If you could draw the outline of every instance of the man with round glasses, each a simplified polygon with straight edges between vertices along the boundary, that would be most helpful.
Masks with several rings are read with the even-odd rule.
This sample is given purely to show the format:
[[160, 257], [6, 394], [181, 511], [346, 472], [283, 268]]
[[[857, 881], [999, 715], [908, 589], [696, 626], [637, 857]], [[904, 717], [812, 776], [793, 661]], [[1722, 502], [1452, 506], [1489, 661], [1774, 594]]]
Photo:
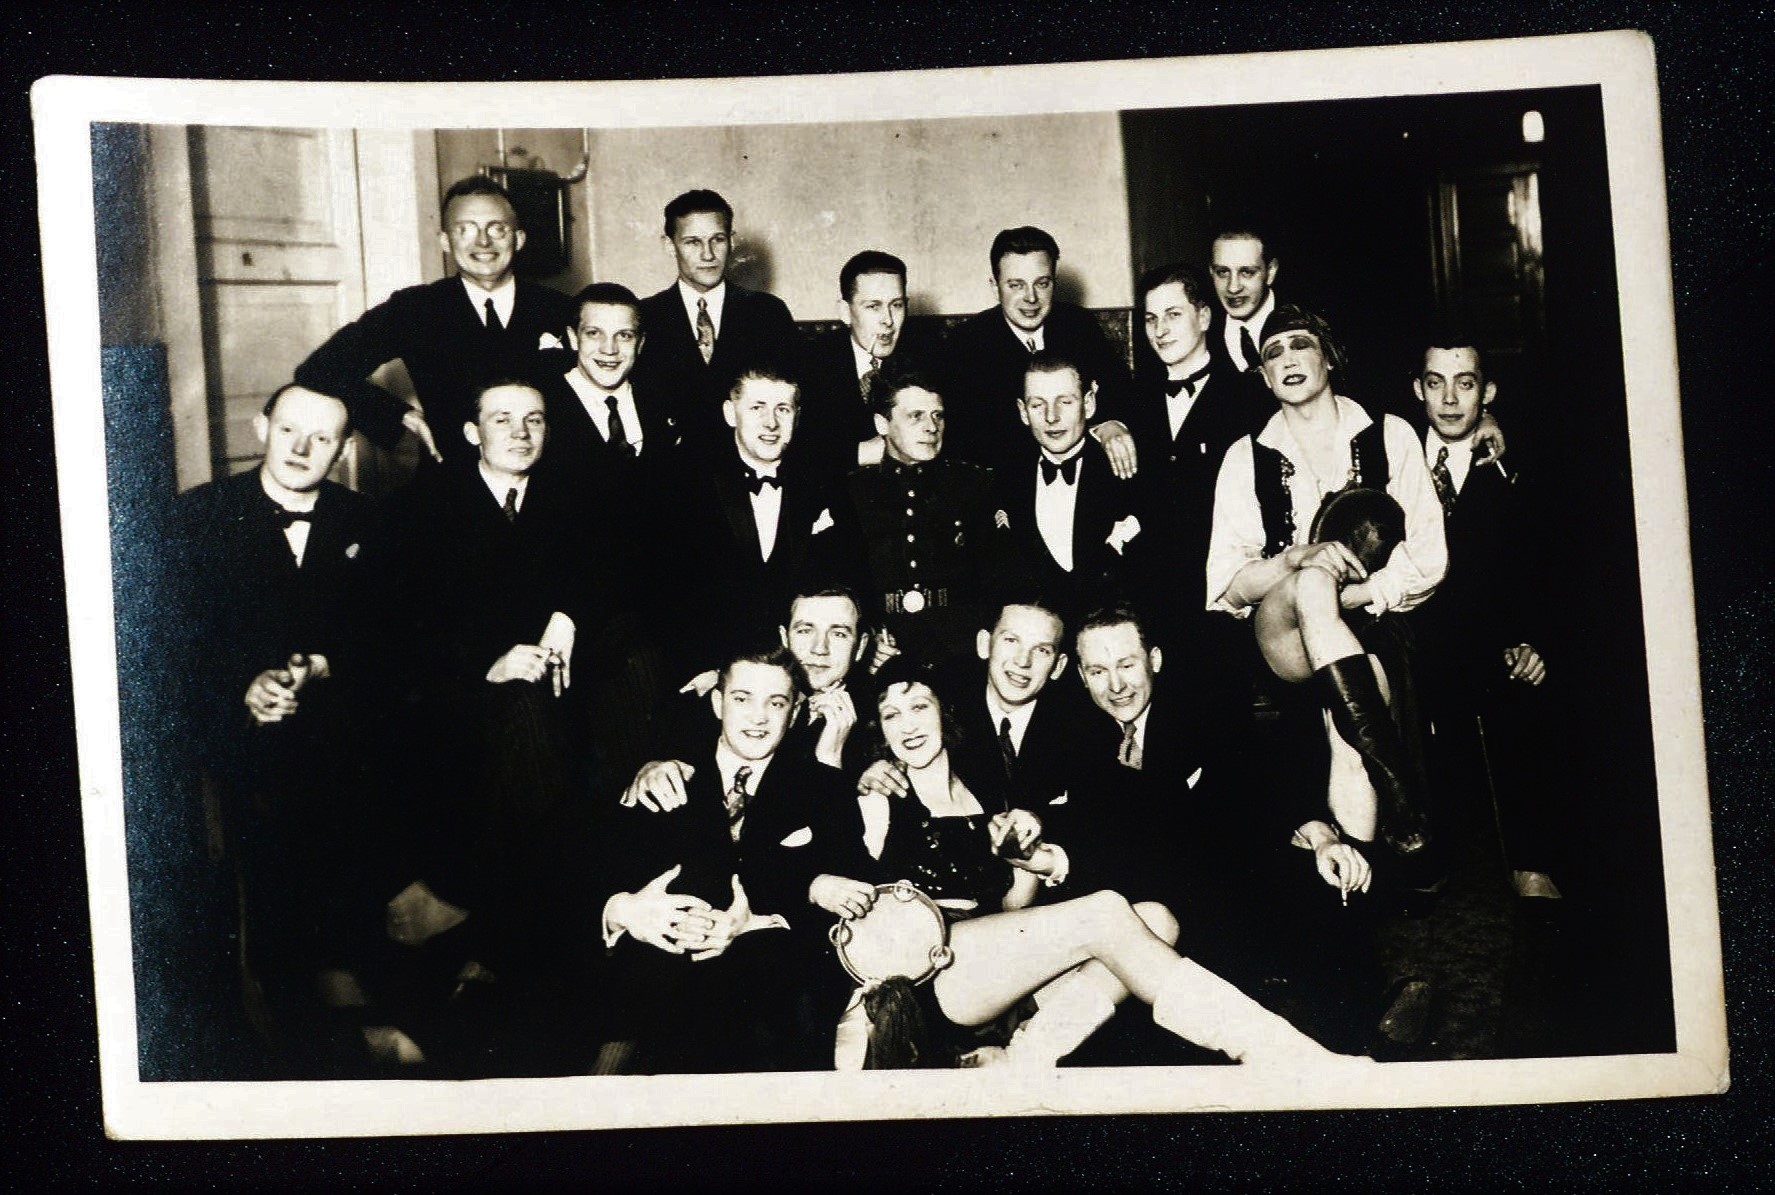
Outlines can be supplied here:
[[[473, 420], [472, 399], [479, 385], [498, 377], [536, 377], [541, 366], [537, 356], [558, 350], [569, 365], [563, 336], [576, 315], [571, 299], [547, 287], [516, 277], [513, 264], [526, 239], [516, 210], [504, 189], [490, 178], [476, 175], [458, 181], [445, 192], [438, 243], [457, 268], [454, 276], [398, 291], [338, 331], [296, 368], [298, 383], [345, 400], [355, 424], [374, 444], [391, 449], [410, 431], [432, 458], [473, 460], [472, 448], [459, 435], [441, 434]], [[369, 379], [373, 372], [396, 358], [405, 364], [420, 404], [414, 407]]]

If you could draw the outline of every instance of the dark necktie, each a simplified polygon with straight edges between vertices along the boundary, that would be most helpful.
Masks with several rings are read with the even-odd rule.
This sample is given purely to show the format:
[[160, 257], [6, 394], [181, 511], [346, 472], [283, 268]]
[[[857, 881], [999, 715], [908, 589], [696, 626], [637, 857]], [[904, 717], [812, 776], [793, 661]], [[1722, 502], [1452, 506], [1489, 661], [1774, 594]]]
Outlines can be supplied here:
[[488, 331], [498, 333], [505, 329], [500, 319], [492, 299], [487, 298], [484, 303], [485, 325]]
[[1041, 474], [1044, 485], [1052, 484], [1058, 475], [1062, 477], [1069, 486], [1074, 483], [1078, 468], [1079, 454], [1075, 454], [1062, 463], [1056, 464], [1044, 456], [1040, 460]]
[[1017, 756], [1017, 752], [1011, 732], [1011, 722], [1008, 716], [1001, 718], [999, 726], [999, 745], [1007, 779], [1013, 776]]
[[1181, 393], [1186, 391], [1193, 397], [1199, 384], [1208, 374], [1212, 368], [1212, 364], [1204, 366], [1187, 377], [1180, 379], [1166, 379], [1166, 392], [1169, 397], [1174, 397]]
[[745, 481], [750, 492], [755, 495], [759, 494], [764, 486], [773, 486], [781, 490], [781, 483], [776, 475], [763, 475], [747, 469], [745, 473]]
[[312, 522], [313, 515], [311, 511], [298, 511], [290, 510], [273, 501], [268, 501], [267, 505], [271, 520], [276, 523], [279, 528], [286, 530], [297, 522]]
[[1033, 337], [1026, 336], [1023, 339], [1028, 352], [1032, 355], [1038, 351], [1038, 347]]
[[746, 806], [749, 796], [747, 789], [747, 783], [752, 774], [752, 768], [743, 765], [736, 771], [732, 786], [726, 796], [726, 805], [730, 837], [735, 843], [739, 840]]
[[518, 490], [514, 487], [507, 490], [502, 506], [502, 510], [508, 522], [515, 522], [518, 515]]
[[1117, 754], [1118, 763], [1133, 770], [1141, 770], [1143, 763], [1143, 751], [1137, 737], [1137, 722], [1129, 721], [1122, 725], [1123, 736]]
[[697, 302], [696, 332], [697, 346], [705, 364], [710, 363], [714, 351], [716, 335], [714, 325], [709, 312], [706, 299], [700, 297]]
[[605, 401], [609, 417], [609, 441], [613, 447], [621, 448], [630, 456], [635, 455], [634, 447], [620, 413], [618, 399], [614, 396], [607, 396]]
[[1247, 372], [1259, 368], [1259, 356], [1247, 323], [1241, 323], [1239, 336], [1241, 352], [1246, 362], [1245, 368]]
[[1450, 452], [1445, 444], [1439, 448], [1437, 459], [1431, 469], [1433, 483], [1446, 520], [1452, 517], [1456, 503], [1457, 493], [1447, 462]]
[[870, 400], [873, 387], [879, 377], [880, 371], [880, 359], [872, 355], [868, 369], [859, 377], [859, 386], [861, 397], [866, 405]]

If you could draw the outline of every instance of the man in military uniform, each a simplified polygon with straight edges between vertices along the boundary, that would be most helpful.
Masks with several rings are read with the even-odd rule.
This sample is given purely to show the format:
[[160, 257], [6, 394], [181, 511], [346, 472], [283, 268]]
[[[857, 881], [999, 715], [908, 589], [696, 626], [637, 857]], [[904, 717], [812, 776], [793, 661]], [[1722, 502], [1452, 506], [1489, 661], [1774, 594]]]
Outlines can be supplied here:
[[849, 488], [866, 544], [870, 589], [865, 598], [896, 646], [922, 660], [937, 663], [971, 651], [975, 630], [991, 616], [993, 578], [1001, 575], [1002, 535], [994, 521], [992, 470], [981, 466], [941, 457], [944, 440], [944, 400], [927, 378], [909, 371], [875, 387], [871, 395], [874, 423], [886, 447], [882, 464], [857, 470], [849, 476]]

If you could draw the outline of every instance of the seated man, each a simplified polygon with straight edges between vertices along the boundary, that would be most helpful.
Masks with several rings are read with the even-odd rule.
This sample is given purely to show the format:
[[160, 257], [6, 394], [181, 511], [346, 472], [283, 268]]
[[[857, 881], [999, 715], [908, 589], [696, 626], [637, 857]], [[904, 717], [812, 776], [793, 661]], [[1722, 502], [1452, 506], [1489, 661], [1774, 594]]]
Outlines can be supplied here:
[[393, 661], [405, 689], [396, 707], [409, 723], [397, 742], [415, 745], [388, 759], [388, 786], [408, 796], [406, 884], [388, 905], [388, 932], [393, 941], [430, 959], [452, 984], [529, 968], [540, 929], [516, 896], [534, 864], [540, 828], [574, 788], [582, 760], [576, 755], [574, 671], [589, 667], [575, 643], [595, 641], [606, 602], [593, 564], [604, 556], [576, 496], [557, 475], [539, 469], [548, 433], [542, 394], [526, 383], [496, 381], [483, 387], [461, 432], [479, 458], [467, 468], [448, 463], [395, 498], [390, 523], [390, 608], [402, 627]]
[[1086, 428], [1096, 409], [1098, 386], [1084, 375], [1078, 362], [1053, 349], [1029, 355], [1017, 410], [1032, 442], [998, 473], [998, 525], [1007, 532], [1017, 573], [1052, 598], [1062, 619], [1076, 620], [1095, 607], [1133, 599], [1133, 588], [1148, 570], [1136, 482], [1117, 478], [1102, 455], [1085, 451]]
[[763, 1071], [806, 1062], [794, 1026], [808, 943], [790, 930], [807, 919], [816, 866], [835, 847], [862, 837], [855, 803], [838, 772], [782, 754], [783, 736], [803, 697], [799, 669], [786, 648], [738, 655], [723, 668], [709, 699], [720, 728], [677, 765], [685, 779], [682, 800], [660, 811], [638, 805], [619, 808], [604, 826], [591, 895], [605, 951], [601, 981], [612, 1008], [611, 1037], [637, 1047], [630, 1069], [649, 1071]]
[[1559, 815], [1565, 786], [1558, 762], [1563, 756], [1546, 739], [1553, 717], [1546, 700], [1547, 665], [1536, 645], [1544, 642], [1519, 579], [1543, 575], [1533, 492], [1520, 470], [1507, 474], [1502, 465], [1482, 462], [1476, 446], [1478, 424], [1496, 395], [1496, 384], [1486, 376], [1480, 349], [1457, 335], [1428, 348], [1414, 388], [1426, 416], [1425, 456], [1443, 508], [1449, 546], [1450, 574], [1418, 619], [1428, 663], [1424, 688], [1438, 752], [1433, 760], [1450, 778], [1482, 776], [1488, 781], [1516, 890], [1525, 897], [1557, 898], [1560, 893], [1549, 873], [1560, 839]]
[[[550, 351], [562, 348], [562, 336], [574, 317], [572, 303], [557, 291], [516, 277], [513, 262], [526, 237], [506, 191], [488, 177], [474, 176], [455, 182], [445, 193], [438, 242], [457, 266], [456, 276], [398, 291], [338, 331], [297, 367], [294, 379], [304, 386], [345, 399], [357, 426], [378, 446], [393, 449], [404, 430], [412, 432], [432, 458], [470, 461], [475, 454], [453, 431], [471, 419], [476, 388], [492, 379], [533, 377]], [[397, 358], [406, 366], [421, 407], [411, 407], [368, 379], [373, 372]]]
[[991, 470], [943, 455], [946, 433], [944, 397], [920, 374], [904, 372], [873, 387], [874, 424], [885, 440], [883, 463], [854, 471], [847, 483], [867, 557], [870, 615], [900, 649], [930, 663], [952, 659], [967, 652], [974, 632], [987, 616], [997, 578], [1003, 575], [1003, 550], [994, 524]]
[[[258, 469], [199, 485], [178, 498], [174, 513], [190, 653], [177, 670], [189, 686], [199, 754], [219, 796], [223, 827], [239, 885], [249, 1012], [293, 1074], [329, 1077], [317, 981], [334, 1006], [362, 1006], [365, 998], [354, 977], [376, 904], [363, 875], [372, 858], [353, 766], [368, 741], [362, 730], [370, 703], [364, 572], [373, 556], [370, 501], [326, 478], [346, 447], [351, 424], [343, 401], [289, 384], [273, 394], [253, 423], [266, 448]], [[371, 1026], [365, 1035], [393, 1048], [392, 1028]], [[366, 1044], [360, 1040], [331, 1061], [347, 1066]]]

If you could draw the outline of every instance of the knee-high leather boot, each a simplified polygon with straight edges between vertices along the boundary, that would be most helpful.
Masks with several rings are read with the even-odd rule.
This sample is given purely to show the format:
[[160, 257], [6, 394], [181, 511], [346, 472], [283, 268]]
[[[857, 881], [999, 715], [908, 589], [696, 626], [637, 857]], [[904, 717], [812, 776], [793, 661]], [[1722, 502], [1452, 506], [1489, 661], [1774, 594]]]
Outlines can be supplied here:
[[1338, 734], [1361, 755], [1368, 777], [1378, 797], [1379, 836], [1398, 855], [1405, 859], [1425, 855], [1430, 845], [1430, 828], [1421, 785], [1411, 766], [1367, 655], [1354, 655], [1329, 663], [1315, 674]]

